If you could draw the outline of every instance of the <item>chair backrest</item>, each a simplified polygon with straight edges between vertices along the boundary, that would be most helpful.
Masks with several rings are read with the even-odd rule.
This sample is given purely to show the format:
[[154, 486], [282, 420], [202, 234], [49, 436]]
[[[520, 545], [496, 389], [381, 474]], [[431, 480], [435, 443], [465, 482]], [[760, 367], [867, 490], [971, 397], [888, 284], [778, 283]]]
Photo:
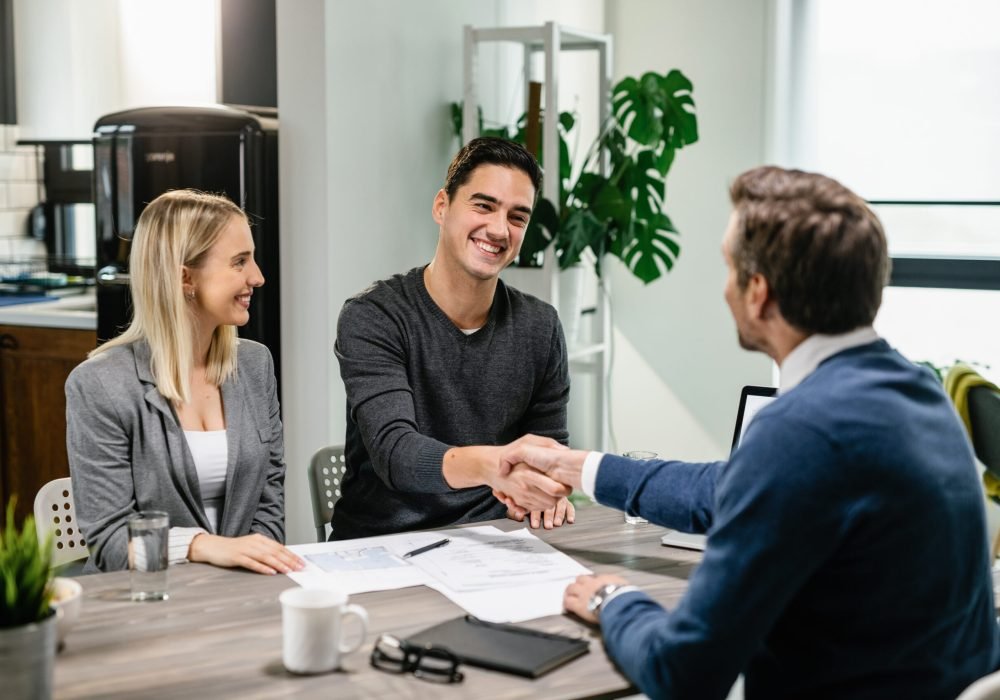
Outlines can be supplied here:
[[1000, 670], [984, 677], [975, 682], [963, 691], [960, 695], [957, 700], [1000, 700]]
[[34, 516], [38, 538], [42, 539], [51, 533], [54, 542], [53, 557], [53, 567], [90, 556], [84, 537], [79, 530], [76, 518], [71, 479], [67, 477], [50, 481], [39, 490], [34, 501]]
[[979, 386], [969, 390], [968, 403], [972, 442], [977, 458], [993, 473], [1000, 476], [1000, 394], [988, 386]]
[[343, 445], [335, 445], [322, 448], [314, 454], [308, 468], [310, 491], [312, 499], [313, 512], [318, 541], [323, 542], [327, 539], [326, 526], [330, 524], [335, 505], [341, 494], [341, 485], [346, 468]]

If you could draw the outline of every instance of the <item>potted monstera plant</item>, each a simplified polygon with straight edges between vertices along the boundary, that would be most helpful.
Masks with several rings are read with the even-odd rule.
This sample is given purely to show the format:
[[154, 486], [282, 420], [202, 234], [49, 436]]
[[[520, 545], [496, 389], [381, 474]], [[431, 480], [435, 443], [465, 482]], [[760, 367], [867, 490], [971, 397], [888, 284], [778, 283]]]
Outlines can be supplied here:
[[[680, 252], [679, 234], [665, 210], [667, 177], [677, 152], [699, 140], [692, 82], [677, 69], [662, 75], [651, 71], [638, 78], [625, 76], [612, 90], [612, 112], [585, 156], [575, 180], [571, 180], [571, 164], [565, 136], [575, 127], [572, 114], [559, 114], [560, 152], [560, 201], [556, 203], [540, 197], [525, 237], [519, 260], [532, 264], [549, 246], [554, 246], [561, 270], [578, 264], [585, 251], [591, 251], [598, 276], [602, 275], [602, 259], [609, 254], [619, 258], [643, 283], [649, 283], [671, 270]], [[526, 116], [513, 128], [480, 129], [480, 133], [498, 135], [524, 143]], [[461, 106], [452, 104], [452, 119], [456, 134], [461, 134]], [[600, 162], [607, 158], [606, 174], [601, 174]]]
[[5, 527], [0, 532], [0, 676], [3, 680], [3, 698], [13, 699], [51, 698], [52, 673], [56, 647], [56, 614], [50, 605], [51, 591], [50, 587], [52, 548], [51, 540], [39, 541], [33, 518], [28, 515], [20, 528], [15, 524], [13, 499], [7, 506]]

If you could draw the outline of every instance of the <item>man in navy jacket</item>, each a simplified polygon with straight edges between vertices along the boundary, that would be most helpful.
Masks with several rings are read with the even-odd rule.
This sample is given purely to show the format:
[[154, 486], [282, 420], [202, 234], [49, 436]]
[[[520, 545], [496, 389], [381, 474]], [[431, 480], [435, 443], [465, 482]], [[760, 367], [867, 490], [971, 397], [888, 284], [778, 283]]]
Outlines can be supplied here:
[[708, 533], [707, 549], [682, 601], [670, 612], [617, 576], [583, 576], [565, 591], [566, 609], [601, 626], [608, 653], [643, 692], [654, 698], [723, 698], [739, 673], [744, 673], [747, 698], [950, 698], [1000, 664], [982, 493], [969, 442], [937, 380], [890, 348], [872, 329], [890, 267], [881, 223], [860, 198], [835, 181], [818, 175], [765, 166], [742, 174], [730, 188], [734, 210], [721, 248], [728, 270], [725, 292], [743, 348], [766, 352], [781, 367], [780, 397], [758, 413], [729, 462], [697, 464], [668, 461], [639, 462], [599, 453], [520, 446], [504, 455], [505, 464], [527, 463], [611, 506], [677, 530]]

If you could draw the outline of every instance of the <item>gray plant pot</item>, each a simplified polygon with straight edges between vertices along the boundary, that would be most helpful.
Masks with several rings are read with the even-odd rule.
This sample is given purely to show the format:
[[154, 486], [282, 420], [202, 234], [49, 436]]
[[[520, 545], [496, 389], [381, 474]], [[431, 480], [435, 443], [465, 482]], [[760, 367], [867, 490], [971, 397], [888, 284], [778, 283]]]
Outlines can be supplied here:
[[3, 680], [2, 696], [6, 700], [49, 700], [52, 695], [53, 668], [56, 649], [56, 616], [54, 612], [41, 622], [10, 628], [0, 628], [0, 676]]

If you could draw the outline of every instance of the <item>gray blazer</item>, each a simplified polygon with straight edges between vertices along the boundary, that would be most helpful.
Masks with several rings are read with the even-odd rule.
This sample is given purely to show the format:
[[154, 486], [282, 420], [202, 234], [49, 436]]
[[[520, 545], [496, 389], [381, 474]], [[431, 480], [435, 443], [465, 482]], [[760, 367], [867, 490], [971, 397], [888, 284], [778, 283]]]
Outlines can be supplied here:
[[[65, 385], [67, 404], [67, 447], [79, 528], [91, 549], [85, 572], [127, 569], [127, 517], [140, 510], [160, 510], [168, 512], [171, 527], [200, 527], [211, 533], [213, 529], [204, 512], [195, 464], [171, 403], [158, 392], [150, 368], [150, 349], [145, 342], [115, 348], [87, 360], [72, 371]], [[233, 537], [257, 532], [280, 542], [284, 541], [283, 438], [272, 358], [266, 347], [253, 341], [239, 340], [237, 375], [221, 386], [228, 445], [228, 463], [224, 504], [218, 534]]]

